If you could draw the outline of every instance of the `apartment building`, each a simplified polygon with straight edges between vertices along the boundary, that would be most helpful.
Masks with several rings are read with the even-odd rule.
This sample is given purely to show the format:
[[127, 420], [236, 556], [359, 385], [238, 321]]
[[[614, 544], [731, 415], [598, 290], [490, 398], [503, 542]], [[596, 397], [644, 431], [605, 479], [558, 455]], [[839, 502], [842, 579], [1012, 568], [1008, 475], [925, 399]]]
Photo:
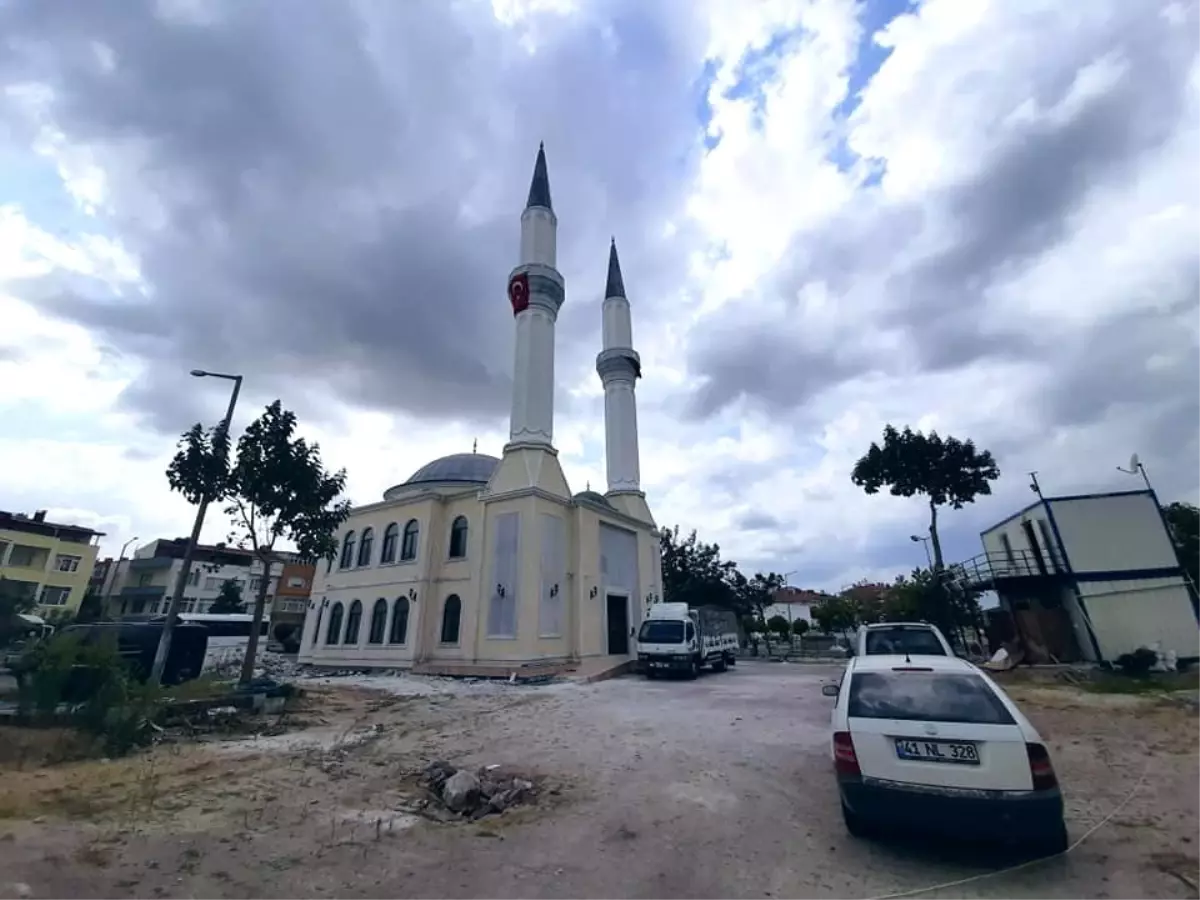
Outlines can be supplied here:
[[[106, 588], [106, 614], [111, 617], [165, 613], [179, 575], [188, 542], [188, 538], [156, 539], [137, 549], [131, 557], [113, 564], [113, 573]], [[180, 612], [207, 613], [225, 581], [230, 580], [241, 586], [243, 599], [249, 610], [261, 582], [263, 567], [251, 552], [221, 545], [200, 545], [195, 552]], [[281, 567], [277, 562], [267, 590], [267, 610], [271, 609], [278, 586]]]
[[302, 628], [315, 574], [315, 566], [291, 560], [283, 565], [280, 573], [271, 616], [273, 623], [290, 623]]
[[0, 510], [0, 576], [5, 582], [5, 588], [35, 600], [37, 615], [74, 615], [78, 610], [88, 587], [98, 553], [98, 540], [104, 534], [85, 527], [48, 521], [44, 509], [28, 515]]

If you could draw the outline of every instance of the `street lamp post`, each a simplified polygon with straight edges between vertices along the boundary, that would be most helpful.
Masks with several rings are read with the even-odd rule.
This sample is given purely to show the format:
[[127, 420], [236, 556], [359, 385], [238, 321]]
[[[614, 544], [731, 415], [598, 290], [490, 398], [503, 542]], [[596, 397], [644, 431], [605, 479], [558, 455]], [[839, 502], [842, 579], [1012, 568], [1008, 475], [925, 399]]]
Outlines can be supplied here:
[[[173, 630], [192, 566], [200, 535], [211, 498], [205, 495], [198, 505], [192, 530], [175, 584], [152, 668], [150, 681], [154, 684], [160, 683], [171, 643]], [[217, 429], [224, 435], [228, 435], [243, 379], [242, 375], [233, 375], [196, 369], [189, 373], [196, 378], [211, 377], [233, 381], [233, 386], [227, 411]]]
[[112, 576], [109, 580], [108, 588], [104, 600], [104, 615], [108, 615], [110, 611], [113, 592], [117, 581], [120, 576], [120, 568], [121, 564], [124, 560], [126, 551], [130, 545], [138, 540], [137, 535], [127, 541], [123, 544], [113, 570]]
[[930, 538], [917, 535], [910, 535], [910, 539], [914, 542], [920, 542], [923, 544], [927, 558], [928, 565], [932, 570], [933, 566], [933, 563], [929, 547]]

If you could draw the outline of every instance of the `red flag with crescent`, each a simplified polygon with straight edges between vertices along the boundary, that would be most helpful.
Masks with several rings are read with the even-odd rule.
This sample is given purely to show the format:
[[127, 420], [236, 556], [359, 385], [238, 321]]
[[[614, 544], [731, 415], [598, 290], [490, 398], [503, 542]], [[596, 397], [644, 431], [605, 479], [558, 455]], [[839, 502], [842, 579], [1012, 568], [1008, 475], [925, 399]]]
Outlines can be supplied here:
[[508, 290], [514, 316], [525, 310], [529, 304], [529, 281], [527, 273], [520, 273], [513, 276], [510, 281]]

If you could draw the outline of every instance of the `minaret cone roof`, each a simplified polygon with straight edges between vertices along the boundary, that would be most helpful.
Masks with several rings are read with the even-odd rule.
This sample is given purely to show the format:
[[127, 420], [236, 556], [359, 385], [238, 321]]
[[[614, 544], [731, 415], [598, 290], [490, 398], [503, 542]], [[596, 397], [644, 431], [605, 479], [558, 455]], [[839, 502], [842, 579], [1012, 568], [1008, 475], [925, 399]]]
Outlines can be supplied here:
[[539, 143], [539, 150], [537, 156], [526, 208], [541, 207], [552, 211], [552, 206], [546, 160], [544, 150], [544, 144]]
[[605, 297], [626, 297], [622, 274], [614, 238], [610, 247]]

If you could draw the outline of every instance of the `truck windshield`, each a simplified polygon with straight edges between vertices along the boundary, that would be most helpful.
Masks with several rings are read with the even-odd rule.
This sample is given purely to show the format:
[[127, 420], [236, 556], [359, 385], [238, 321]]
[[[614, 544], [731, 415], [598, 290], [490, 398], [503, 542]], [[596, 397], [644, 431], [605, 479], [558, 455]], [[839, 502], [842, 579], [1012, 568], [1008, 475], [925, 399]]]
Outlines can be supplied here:
[[677, 644], [683, 642], [684, 630], [683, 622], [676, 620], [645, 620], [642, 625], [638, 636], [638, 640], [645, 643], [668, 644]]

